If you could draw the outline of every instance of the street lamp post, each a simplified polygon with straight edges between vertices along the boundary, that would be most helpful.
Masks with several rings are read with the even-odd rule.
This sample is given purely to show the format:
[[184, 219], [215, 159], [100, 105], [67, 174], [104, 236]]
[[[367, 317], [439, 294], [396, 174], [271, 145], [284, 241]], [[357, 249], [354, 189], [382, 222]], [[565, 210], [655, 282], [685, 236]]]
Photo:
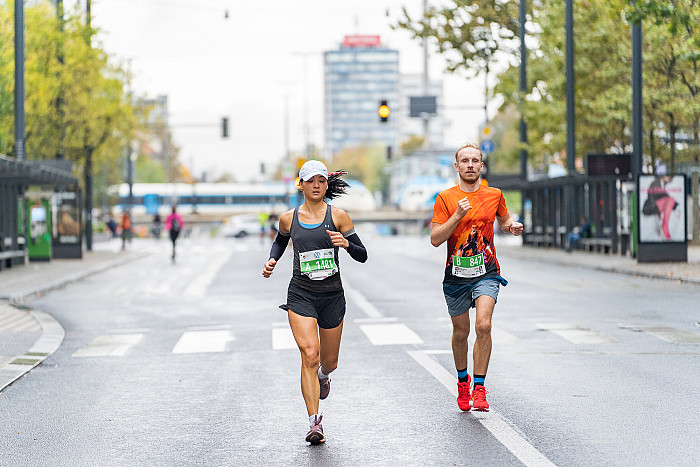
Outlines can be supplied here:
[[526, 147], [527, 143], [527, 129], [524, 117], [524, 98], [527, 91], [527, 74], [526, 70], [527, 58], [527, 50], [525, 42], [525, 31], [527, 8], [527, 4], [526, 0], [520, 0], [519, 10], [520, 30], [519, 28], [520, 46], [520, 54], [521, 58], [520, 67], [520, 139], [521, 146], [520, 155], [520, 173], [523, 180], [527, 180], [527, 161], [528, 155]]
[[25, 101], [24, 72], [25, 65], [24, 16], [24, 4], [23, 0], [15, 0], [15, 15], [14, 19], [15, 35], [14, 41], [15, 55], [15, 62], [14, 79], [15, 77], [14, 98], [15, 130], [15, 158], [20, 161], [25, 159], [25, 111], [24, 107]]

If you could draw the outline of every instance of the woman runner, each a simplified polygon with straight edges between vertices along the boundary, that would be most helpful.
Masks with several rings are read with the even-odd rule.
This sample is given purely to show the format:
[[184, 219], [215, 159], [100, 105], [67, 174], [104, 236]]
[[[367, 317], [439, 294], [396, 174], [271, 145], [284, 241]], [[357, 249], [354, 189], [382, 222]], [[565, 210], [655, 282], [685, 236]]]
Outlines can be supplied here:
[[263, 269], [263, 277], [269, 278], [291, 239], [293, 244], [293, 274], [288, 288], [287, 303], [279, 307], [287, 311], [290, 326], [301, 354], [301, 389], [309, 417], [310, 427], [305, 440], [314, 445], [325, 441], [319, 410], [319, 399], [325, 399], [330, 391], [330, 379], [328, 375], [337, 368], [342, 329], [346, 306], [339, 268], [338, 251], [341, 246], [357, 261], [366, 262], [367, 252], [355, 230], [351, 219], [345, 211], [327, 204], [323, 199], [332, 199], [342, 194], [348, 184], [338, 177], [346, 172], [336, 172], [329, 175], [326, 166], [319, 161], [309, 160], [301, 168], [299, 174], [304, 203], [280, 216], [278, 233], [273, 243], [268, 260]]

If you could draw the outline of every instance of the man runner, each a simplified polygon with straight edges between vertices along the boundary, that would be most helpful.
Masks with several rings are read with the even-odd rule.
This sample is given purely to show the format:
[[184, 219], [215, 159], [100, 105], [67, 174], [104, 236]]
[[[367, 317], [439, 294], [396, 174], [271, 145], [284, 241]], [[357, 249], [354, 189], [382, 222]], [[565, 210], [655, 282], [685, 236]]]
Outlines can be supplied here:
[[[474, 410], [489, 411], [484, 384], [492, 349], [491, 330], [491, 320], [500, 285], [507, 285], [507, 281], [500, 276], [500, 270], [493, 241], [495, 220], [497, 219], [501, 230], [517, 236], [522, 233], [523, 225], [510, 217], [501, 190], [480, 184], [480, 175], [483, 168], [483, 155], [477, 145], [469, 143], [457, 149], [455, 167], [459, 175], [459, 184], [438, 194], [435, 202], [431, 228], [431, 244], [436, 247], [447, 241], [447, 259], [443, 283], [443, 291], [453, 326], [452, 343], [453, 356], [458, 375], [458, 407], [464, 411]], [[470, 324], [468, 310], [476, 307], [476, 339], [473, 351], [474, 388], [470, 395], [471, 378], [468, 372], [468, 339]]]

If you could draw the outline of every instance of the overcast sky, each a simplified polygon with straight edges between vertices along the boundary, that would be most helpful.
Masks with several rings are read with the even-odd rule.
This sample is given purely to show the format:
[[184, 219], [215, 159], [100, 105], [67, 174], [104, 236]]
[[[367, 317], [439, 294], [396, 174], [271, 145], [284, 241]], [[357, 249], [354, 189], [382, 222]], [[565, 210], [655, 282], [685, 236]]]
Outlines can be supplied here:
[[[93, 25], [101, 31], [97, 37], [107, 51], [117, 59], [129, 62], [135, 77], [134, 90], [136, 94], [148, 97], [167, 95], [169, 100], [169, 120], [176, 142], [182, 148], [181, 159], [198, 176], [205, 170], [210, 176], [230, 172], [240, 181], [255, 179], [262, 161], [271, 169], [284, 158], [285, 95], [289, 96], [290, 148], [302, 152], [304, 143], [304, 95], [308, 97], [308, 118], [311, 142], [321, 147], [323, 142], [323, 51], [336, 49], [346, 34], [379, 34], [384, 44], [400, 51], [400, 69], [402, 73], [422, 73], [422, 53], [419, 43], [411, 40], [406, 31], [392, 31], [389, 24], [396, 21], [403, 6], [416, 15], [422, 11], [422, 0], [174, 0], [92, 0]], [[483, 122], [483, 110], [446, 110], [449, 125], [445, 130], [445, 144], [455, 146], [478, 137], [478, 125]], [[450, 106], [483, 105], [483, 78], [470, 83], [462, 76], [444, 75], [444, 98]], [[430, 78], [443, 76], [444, 63], [438, 55], [431, 54]], [[220, 125], [222, 116], [229, 116], [230, 137], [222, 140]], [[209, 126], [187, 127], [192, 124]]]

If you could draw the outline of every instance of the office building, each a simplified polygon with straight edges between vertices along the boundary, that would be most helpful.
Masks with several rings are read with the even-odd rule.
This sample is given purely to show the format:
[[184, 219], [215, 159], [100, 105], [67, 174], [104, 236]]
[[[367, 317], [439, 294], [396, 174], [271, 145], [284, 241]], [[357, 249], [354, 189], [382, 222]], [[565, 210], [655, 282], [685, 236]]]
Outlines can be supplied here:
[[398, 112], [392, 112], [386, 122], [381, 122], [377, 112], [381, 101], [385, 100], [390, 108], [399, 108], [399, 53], [382, 45], [379, 36], [355, 35], [346, 37], [338, 49], [325, 52], [324, 57], [325, 92], [325, 122], [324, 127], [326, 156], [330, 157], [346, 148], [379, 143], [393, 147], [397, 153], [399, 119]]

